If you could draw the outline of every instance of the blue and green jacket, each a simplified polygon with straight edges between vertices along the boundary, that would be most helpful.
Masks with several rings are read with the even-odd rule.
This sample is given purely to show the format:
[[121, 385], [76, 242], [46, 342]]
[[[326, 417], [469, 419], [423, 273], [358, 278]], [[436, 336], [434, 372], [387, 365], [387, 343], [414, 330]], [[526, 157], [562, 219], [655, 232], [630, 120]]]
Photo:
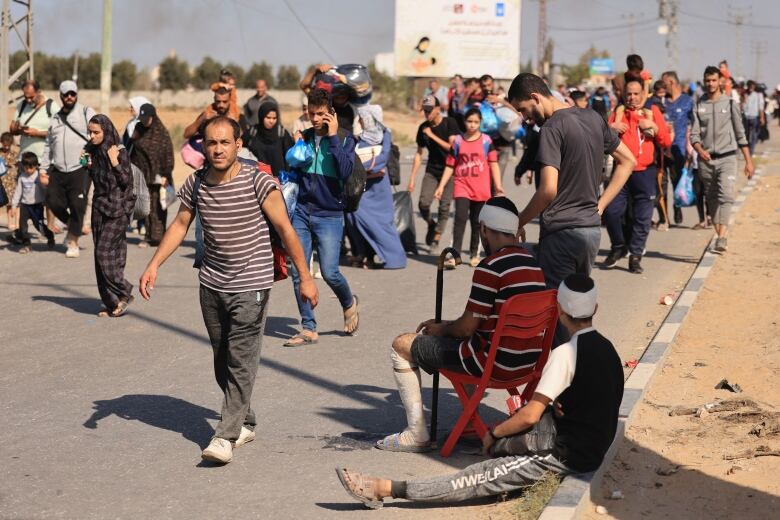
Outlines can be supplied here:
[[309, 215], [318, 216], [342, 216], [345, 208], [344, 197], [344, 184], [352, 173], [355, 159], [355, 141], [353, 135], [345, 130], [339, 129], [336, 136], [323, 136], [318, 149], [315, 144], [315, 134], [313, 129], [307, 129], [303, 135], [304, 141], [310, 148], [314, 158], [309, 166], [298, 171], [299, 179], [299, 191], [297, 199], [297, 206], [305, 210]]

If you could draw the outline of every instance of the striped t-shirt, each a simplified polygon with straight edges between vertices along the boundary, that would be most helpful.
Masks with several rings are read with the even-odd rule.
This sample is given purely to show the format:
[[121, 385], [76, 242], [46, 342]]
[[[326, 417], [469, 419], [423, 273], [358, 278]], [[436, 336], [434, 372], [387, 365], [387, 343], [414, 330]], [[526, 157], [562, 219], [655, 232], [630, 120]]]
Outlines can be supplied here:
[[[272, 176], [259, 173], [255, 166], [242, 163], [238, 174], [231, 180], [223, 184], [209, 185], [204, 178], [199, 187], [197, 209], [203, 228], [205, 252], [199, 275], [200, 284], [219, 292], [234, 293], [270, 289], [274, 279], [273, 258], [268, 224], [261, 208], [268, 194], [278, 186]], [[184, 206], [192, 210], [192, 194], [195, 177], [193, 173], [186, 180], [179, 192], [178, 197]]]
[[[482, 260], [475, 270], [470, 294], [466, 308], [481, 320], [474, 334], [460, 345], [460, 357], [465, 371], [474, 376], [480, 376], [488, 356], [488, 348], [503, 303], [511, 297], [520, 294], [546, 289], [544, 276], [533, 256], [525, 249], [518, 245], [505, 247]], [[498, 380], [509, 380], [523, 376], [532, 370], [541, 351], [541, 338], [532, 340], [512, 342], [498, 346], [492, 377]]]

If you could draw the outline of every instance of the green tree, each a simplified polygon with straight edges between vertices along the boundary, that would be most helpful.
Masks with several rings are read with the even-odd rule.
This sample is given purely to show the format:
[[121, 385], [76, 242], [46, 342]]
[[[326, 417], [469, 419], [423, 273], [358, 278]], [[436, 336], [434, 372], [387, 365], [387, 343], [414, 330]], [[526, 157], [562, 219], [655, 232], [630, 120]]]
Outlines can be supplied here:
[[236, 82], [236, 85], [239, 89], [244, 84], [245, 78], [245, 72], [243, 68], [239, 65], [235, 63], [231, 62], [226, 64], [223, 68], [231, 72], [235, 78]]
[[[90, 53], [88, 56], [80, 58], [78, 68], [78, 83], [80, 88], [87, 89], [96, 89], [100, 88], [101, 55], [98, 53]], [[67, 77], [71, 77], [69, 73]]]
[[131, 91], [134, 87], [137, 75], [137, 69], [135, 63], [128, 60], [122, 60], [112, 65], [112, 78], [111, 82], [113, 91]]
[[209, 56], [205, 56], [201, 62], [193, 71], [191, 81], [193, 86], [198, 89], [207, 89], [214, 82], [219, 80], [220, 71], [223, 69], [222, 64]]
[[591, 47], [582, 54], [576, 65], [561, 65], [561, 73], [566, 79], [568, 85], [576, 86], [580, 84], [586, 79], [590, 77], [589, 67], [591, 58], [609, 58], [610, 56], [607, 50], [598, 51], [592, 44]]
[[161, 89], [165, 89], [178, 90], [186, 88], [190, 81], [190, 75], [188, 63], [174, 56], [169, 56], [160, 63], [159, 70], [159, 85]]
[[413, 97], [412, 82], [404, 78], [392, 77], [379, 71], [373, 61], [368, 64], [369, 74], [372, 80], [373, 101], [381, 104], [386, 108], [393, 108], [400, 109], [407, 106], [407, 102]]
[[268, 88], [273, 88], [275, 84], [272, 66], [264, 61], [259, 62], [261, 63], [253, 63], [246, 72], [242, 83], [240, 84], [245, 88], [255, 88], [255, 82], [259, 79], [263, 79], [266, 81]]
[[277, 72], [277, 88], [285, 90], [297, 90], [301, 79], [300, 73], [298, 69], [295, 65], [281, 65]]

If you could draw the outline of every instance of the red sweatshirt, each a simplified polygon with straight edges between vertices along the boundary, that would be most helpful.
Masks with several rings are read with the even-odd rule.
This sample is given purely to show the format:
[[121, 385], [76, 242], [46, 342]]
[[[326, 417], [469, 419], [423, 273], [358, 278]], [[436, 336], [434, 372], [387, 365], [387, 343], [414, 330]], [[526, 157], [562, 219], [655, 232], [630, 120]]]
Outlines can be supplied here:
[[[663, 116], [656, 106], [651, 107], [653, 120], [658, 127], [658, 130], [653, 138], [648, 137], [640, 129], [638, 124], [640, 120], [645, 118], [648, 109], [638, 110], [626, 109], [623, 116], [623, 122], [628, 125], [628, 129], [620, 137], [622, 142], [626, 144], [635, 157], [637, 162], [633, 172], [643, 171], [654, 162], [654, 144], [663, 149], [671, 146], [671, 136]], [[613, 123], [615, 118], [615, 111], [608, 122]]]

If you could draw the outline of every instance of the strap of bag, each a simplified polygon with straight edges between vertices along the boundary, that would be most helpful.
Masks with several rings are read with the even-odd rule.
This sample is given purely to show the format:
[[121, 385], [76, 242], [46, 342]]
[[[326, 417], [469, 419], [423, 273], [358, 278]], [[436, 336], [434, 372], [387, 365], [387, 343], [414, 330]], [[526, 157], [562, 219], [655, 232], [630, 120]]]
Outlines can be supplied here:
[[192, 192], [191, 203], [193, 210], [193, 215], [197, 214], [197, 208], [199, 193], [200, 186], [202, 181], [201, 170], [194, 172], [194, 179]]
[[[68, 122], [67, 118], [68, 114], [64, 114], [61, 110], [60, 112], [61, 119], [66, 126], [75, 133], [82, 139], [86, 142], [89, 142], [89, 139], [77, 130]], [[85, 122], [86, 120], [86, 106], [84, 109]]]

